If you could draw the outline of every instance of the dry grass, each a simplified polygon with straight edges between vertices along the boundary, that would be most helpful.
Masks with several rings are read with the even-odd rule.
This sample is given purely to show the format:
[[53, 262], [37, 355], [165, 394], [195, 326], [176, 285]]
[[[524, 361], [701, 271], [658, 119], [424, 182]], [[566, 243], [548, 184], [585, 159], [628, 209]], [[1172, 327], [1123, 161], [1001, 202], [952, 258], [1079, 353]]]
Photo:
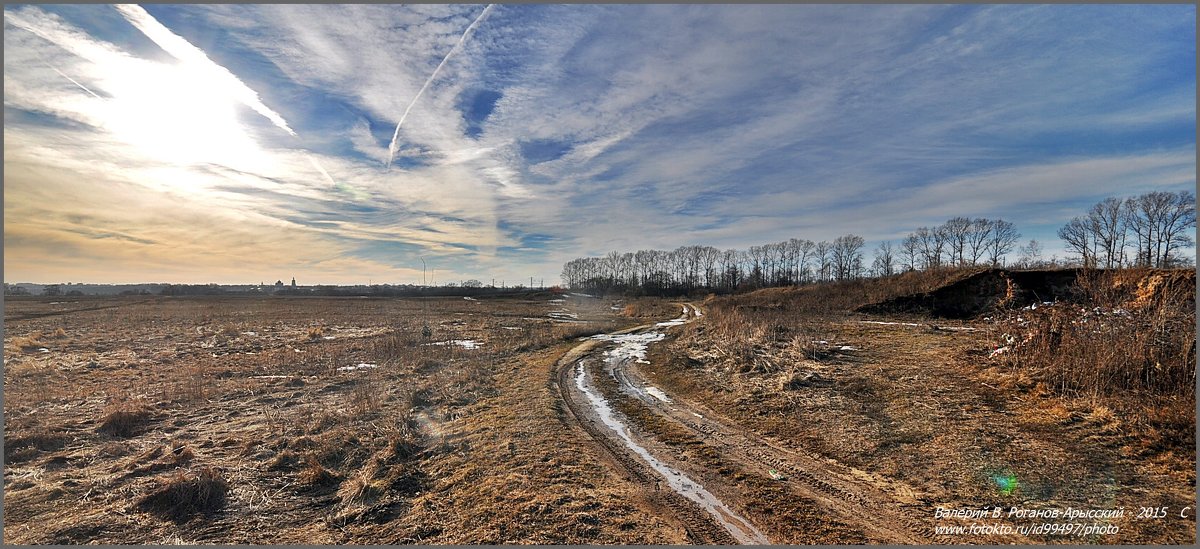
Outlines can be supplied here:
[[1162, 275], [1143, 272], [1089, 272], [1080, 277], [1077, 286], [1082, 305], [1063, 303], [1012, 313], [1002, 323], [997, 347], [1009, 347], [997, 357], [1012, 370], [1025, 370], [1045, 381], [1057, 392], [1066, 396], [1099, 397], [1125, 396], [1140, 399], [1153, 395], [1195, 395], [1195, 278], [1178, 278], [1167, 284], [1130, 284], [1129, 279], [1161, 279]]
[[324, 326], [315, 326], [309, 328], [306, 333], [305, 339], [309, 341], [313, 341], [322, 339], [325, 335]]
[[130, 437], [140, 433], [154, 417], [152, 410], [142, 401], [125, 397], [117, 397], [110, 402], [105, 411], [98, 428], [99, 432], [118, 437]]
[[135, 503], [137, 509], [179, 522], [183, 522], [198, 514], [209, 515], [219, 510], [224, 506], [230, 486], [218, 470], [211, 467], [204, 467], [194, 472], [179, 472], [159, 481], [157, 486]]

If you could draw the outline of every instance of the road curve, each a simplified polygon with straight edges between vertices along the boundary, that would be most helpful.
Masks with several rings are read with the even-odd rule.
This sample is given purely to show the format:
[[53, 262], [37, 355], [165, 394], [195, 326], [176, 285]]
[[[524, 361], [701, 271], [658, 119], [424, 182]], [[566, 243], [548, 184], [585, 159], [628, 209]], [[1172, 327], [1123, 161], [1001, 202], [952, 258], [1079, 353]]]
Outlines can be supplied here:
[[[721, 457], [748, 472], [778, 478], [793, 493], [819, 505], [830, 517], [862, 531], [871, 541], [902, 544], [945, 543], [953, 540], [934, 538], [927, 522], [915, 519], [926, 514], [914, 491], [906, 487], [810, 453], [783, 447], [746, 430], [700, 404], [688, 402], [651, 385], [637, 368], [643, 362], [645, 346], [662, 339], [666, 329], [695, 320], [703, 313], [692, 304], [683, 305], [683, 316], [673, 320], [647, 324], [587, 339], [566, 353], [556, 364], [555, 384], [571, 419], [588, 433], [612, 463], [644, 487], [649, 497], [687, 530], [690, 541], [703, 544], [772, 543], [755, 524], [691, 479], [700, 477], [673, 468], [679, 464], [649, 435], [633, 429], [613, 410], [593, 384], [585, 366], [604, 360], [621, 393], [633, 397], [660, 417], [685, 428], [720, 452]], [[641, 353], [624, 344], [632, 341], [642, 346]], [[656, 490], [663, 480], [671, 490]], [[724, 493], [738, 489], [727, 484]], [[704, 466], [688, 462], [690, 469]]]

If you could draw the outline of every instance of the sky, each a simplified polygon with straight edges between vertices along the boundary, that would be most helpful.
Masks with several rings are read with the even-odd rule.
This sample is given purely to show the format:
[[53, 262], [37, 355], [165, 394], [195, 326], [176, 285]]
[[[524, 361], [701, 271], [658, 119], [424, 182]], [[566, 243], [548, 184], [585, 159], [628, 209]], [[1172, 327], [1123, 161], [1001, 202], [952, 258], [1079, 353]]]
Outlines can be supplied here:
[[1196, 189], [1196, 14], [1194, 5], [456, 5], [6, 5], [4, 9], [4, 278], [6, 282], [178, 283], [254, 283], [296, 277], [298, 284], [420, 283], [423, 260], [435, 283], [465, 280], [557, 284], [563, 262], [578, 257], [697, 244], [737, 249], [796, 237], [819, 241], [854, 232], [873, 246], [956, 216], [1002, 218], [1043, 245], [1045, 257], [1066, 255], [1054, 231], [1104, 197]]

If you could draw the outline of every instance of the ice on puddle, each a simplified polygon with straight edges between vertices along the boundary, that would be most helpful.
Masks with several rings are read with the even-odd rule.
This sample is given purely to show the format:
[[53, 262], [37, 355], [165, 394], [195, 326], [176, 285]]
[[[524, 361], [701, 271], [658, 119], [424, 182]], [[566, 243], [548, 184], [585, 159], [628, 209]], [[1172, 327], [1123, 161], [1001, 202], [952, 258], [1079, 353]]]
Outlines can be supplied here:
[[457, 345], [467, 349], [474, 349], [478, 348], [482, 345], [474, 340], [447, 340], [449, 341], [444, 341], [428, 343], [426, 345], [442, 346], [453, 345]]
[[351, 366], [345, 366], [337, 368], [337, 371], [342, 372], [348, 372], [357, 370], [362, 369], [369, 369], [379, 367], [375, 364], [367, 363], [361, 363]]

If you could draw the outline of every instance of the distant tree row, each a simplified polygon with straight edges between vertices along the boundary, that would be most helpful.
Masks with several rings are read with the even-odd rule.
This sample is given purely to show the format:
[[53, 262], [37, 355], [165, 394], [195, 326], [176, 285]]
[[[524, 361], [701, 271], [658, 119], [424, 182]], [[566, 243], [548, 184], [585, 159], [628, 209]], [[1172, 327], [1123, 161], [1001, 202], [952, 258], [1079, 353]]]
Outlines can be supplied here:
[[899, 264], [906, 270], [927, 270], [945, 267], [959, 267], [985, 265], [996, 267], [1004, 266], [1006, 255], [1012, 251], [1020, 235], [1012, 223], [1001, 219], [954, 217], [939, 226], [931, 228], [921, 227], [903, 239], [893, 255], [890, 242], [885, 242], [877, 253], [877, 274], [884, 275], [893, 274], [890, 264], [878, 265], [880, 257], [898, 256]]
[[1190, 232], [1196, 227], [1196, 212], [1195, 195], [1188, 190], [1175, 193], [1155, 191], [1122, 200], [1112, 196], [1094, 205], [1085, 215], [1074, 218], [1057, 231], [1068, 251], [1074, 253], [1085, 267], [1121, 268], [1128, 266], [1166, 268], [1188, 263], [1189, 259], [1178, 254], [1178, 250], [1191, 246], [1193, 242]]
[[708, 246], [683, 246], [672, 251], [642, 250], [629, 253], [611, 252], [605, 256], [573, 259], [565, 264], [561, 275], [563, 282], [571, 288], [593, 291], [613, 291], [663, 295], [685, 293], [700, 289], [727, 291], [746, 286], [756, 287], [786, 285], [860, 277], [863, 273], [863, 238], [852, 234], [839, 237], [832, 242], [796, 239], [750, 247], [746, 250], [727, 249], [723, 250]]

